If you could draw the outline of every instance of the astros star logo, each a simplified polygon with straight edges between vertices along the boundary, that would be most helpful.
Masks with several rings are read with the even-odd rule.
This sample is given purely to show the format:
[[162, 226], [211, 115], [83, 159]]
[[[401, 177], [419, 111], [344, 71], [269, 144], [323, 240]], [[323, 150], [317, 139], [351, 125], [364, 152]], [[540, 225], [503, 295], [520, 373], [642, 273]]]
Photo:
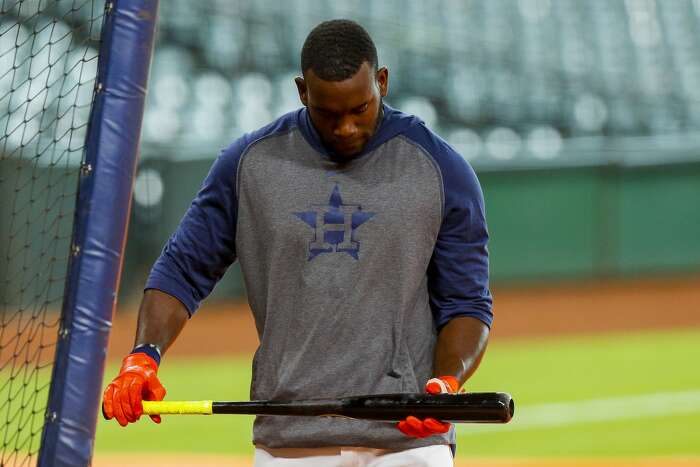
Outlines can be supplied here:
[[356, 204], [344, 204], [340, 192], [339, 186], [336, 184], [330, 196], [328, 204], [312, 205], [308, 211], [293, 213], [297, 217], [314, 230], [314, 238], [309, 243], [309, 261], [324, 253], [346, 253], [355, 259], [359, 259], [360, 242], [355, 239], [356, 229], [373, 217], [376, 213], [364, 212], [361, 206]]

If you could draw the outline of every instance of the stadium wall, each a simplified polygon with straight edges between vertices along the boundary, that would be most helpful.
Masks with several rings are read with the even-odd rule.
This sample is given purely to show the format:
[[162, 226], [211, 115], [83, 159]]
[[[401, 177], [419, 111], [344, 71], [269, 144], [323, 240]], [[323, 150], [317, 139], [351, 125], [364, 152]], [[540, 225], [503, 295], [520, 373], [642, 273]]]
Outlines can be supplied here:
[[700, 216], [697, 209], [700, 196], [700, 164], [627, 167], [618, 166], [480, 173], [485, 194], [491, 237], [492, 272], [495, 280], [510, 281], [684, 273], [700, 270]]

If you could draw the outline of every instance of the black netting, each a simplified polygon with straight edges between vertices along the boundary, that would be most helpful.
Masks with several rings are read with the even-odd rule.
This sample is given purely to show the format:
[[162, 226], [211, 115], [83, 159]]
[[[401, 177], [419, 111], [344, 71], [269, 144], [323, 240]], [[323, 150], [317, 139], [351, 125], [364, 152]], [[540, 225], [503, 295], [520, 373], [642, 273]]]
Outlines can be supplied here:
[[95, 81], [100, 31], [105, 2], [96, 0], [68, 1], [67, 0], [2, 1], [0, 9], [0, 383], [0, 466], [26, 466], [35, 464], [42, 432], [68, 262], [78, 175], [83, 158], [85, 137]]

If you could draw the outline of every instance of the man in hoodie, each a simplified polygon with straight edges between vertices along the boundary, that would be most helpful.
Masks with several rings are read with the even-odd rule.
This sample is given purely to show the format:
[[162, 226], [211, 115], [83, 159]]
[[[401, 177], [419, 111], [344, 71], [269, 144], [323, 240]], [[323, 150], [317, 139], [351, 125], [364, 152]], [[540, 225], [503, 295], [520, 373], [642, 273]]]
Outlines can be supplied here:
[[[124, 426], [142, 416], [142, 400], [161, 400], [166, 393], [156, 374], [162, 356], [232, 262], [239, 260], [260, 342], [253, 360], [251, 398], [284, 400], [343, 397], [351, 395], [426, 391], [434, 394], [456, 392], [476, 369], [486, 348], [492, 317], [488, 277], [487, 233], [482, 192], [474, 172], [465, 160], [417, 117], [400, 112], [383, 103], [389, 84], [388, 69], [378, 66], [376, 47], [367, 32], [354, 21], [336, 20], [320, 23], [307, 37], [301, 53], [301, 76], [295, 80], [303, 107], [233, 142], [215, 161], [198, 194], [150, 272], [140, 310], [135, 348], [125, 359], [119, 374], [104, 392], [104, 413]], [[398, 424], [333, 418], [259, 416], [254, 425], [255, 462], [257, 466], [410, 465], [451, 466], [456, 433], [450, 424], [437, 420], [409, 417]]]

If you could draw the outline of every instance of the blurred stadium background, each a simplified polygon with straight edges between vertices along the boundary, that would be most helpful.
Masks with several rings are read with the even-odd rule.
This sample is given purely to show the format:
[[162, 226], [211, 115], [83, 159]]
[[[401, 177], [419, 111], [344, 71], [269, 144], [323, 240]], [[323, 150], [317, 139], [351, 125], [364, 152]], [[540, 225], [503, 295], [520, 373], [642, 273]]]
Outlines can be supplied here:
[[[233, 139], [300, 105], [292, 78], [298, 74], [298, 51], [311, 27], [329, 17], [351, 17], [366, 26], [378, 44], [380, 61], [390, 69], [390, 105], [421, 116], [474, 165], [484, 186], [492, 237], [492, 268], [494, 281], [544, 280], [690, 271], [700, 269], [700, 224], [698, 217], [700, 162], [700, 2], [681, 0], [665, 2], [643, 0], [609, 1], [550, 0], [329, 2], [297, 0], [287, 2], [203, 1], [172, 0], [162, 9], [143, 133], [142, 164], [135, 188], [135, 200], [123, 292], [128, 295], [140, 287], [147, 269], [185, 210], [215, 155]], [[241, 296], [242, 292], [235, 268], [218, 288], [215, 297]]]
[[[496, 320], [491, 350], [471, 387], [513, 392], [523, 408], [521, 424], [505, 430], [460, 430], [459, 460], [492, 459], [500, 465], [521, 465], [513, 459], [536, 459], [532, 465], [564, 465], [564, 458], [603, 458], [623, 466], [623, 459], [644, 459], [645, 465], [700, 465], [700, 433], [696, 419], [700, 411], [700, 207], [700, 0], [383, 0], [318, 1], [170, 0], [161, 4], [156, 48], [152, 68], [120, 298], [110, 356], [115, 364], [132, 344], [135, 311], [148, 270], [186, 209], [214, 158], [231, 140], [300, 105], [294, 84], [301, 44], [314, 24], [337, 16], [357, 20], [369, 30], [378, 47], [380, 62], [390, 70], [390, 105], [422, 117], [475, 167], [484, 188], [490, 233]], [[161, 373], [171, 398], [247, 398], [250, 353], [256, 348], [239, 271], [234, 265], [167, 357]], [[119, 464], [127, 451], [150, 453], [147, 464], [182, 462], [184, 453], [250, 456], [250, 419], [167, 419], [160, 428], [147, 423], [124, 430], [100, 421], [95, 465]], [[0, 282], [4, 306], [22, 299], [14, 282], [28, 255], [37, 260], [30, 268], [45, 267], [29, 245], [23, 254], [8, 250], [3, 259], [8, 279]], [[14, 114], [0, 115], [3, 136], [0, 180], [13, 179], [22, 135], [7, 132]], [[11, 245], [11, 220], [19, 208], [29, 210], [28, 219], [42, 219], [34, 207], [8, 203], [12, 187], [0, 182], [0, 245]], [[76, 178], [55, 176], [53, 183], [65, 193], [57, 202], [72, 203]], [[80, 164], [80, 152], [71, 150], [71, 141], [58, 141], [67, 148], [61, 163], [67, 171]], [[93, 86], [83, 82], [79, 70], [67, 77], [76, 93]], [[40, 230], [27, 228], [27, 245], [39, 244]], [[0, 34], [2, 50], [18, 39]], [[67, 229], [57, 247], [68, 249]], [[1, 75], [0, 95], [10, 86]], [[0, 55], [0, 73], [9, 66]], [[45, 176], [40, 165], [32, 173]]]

